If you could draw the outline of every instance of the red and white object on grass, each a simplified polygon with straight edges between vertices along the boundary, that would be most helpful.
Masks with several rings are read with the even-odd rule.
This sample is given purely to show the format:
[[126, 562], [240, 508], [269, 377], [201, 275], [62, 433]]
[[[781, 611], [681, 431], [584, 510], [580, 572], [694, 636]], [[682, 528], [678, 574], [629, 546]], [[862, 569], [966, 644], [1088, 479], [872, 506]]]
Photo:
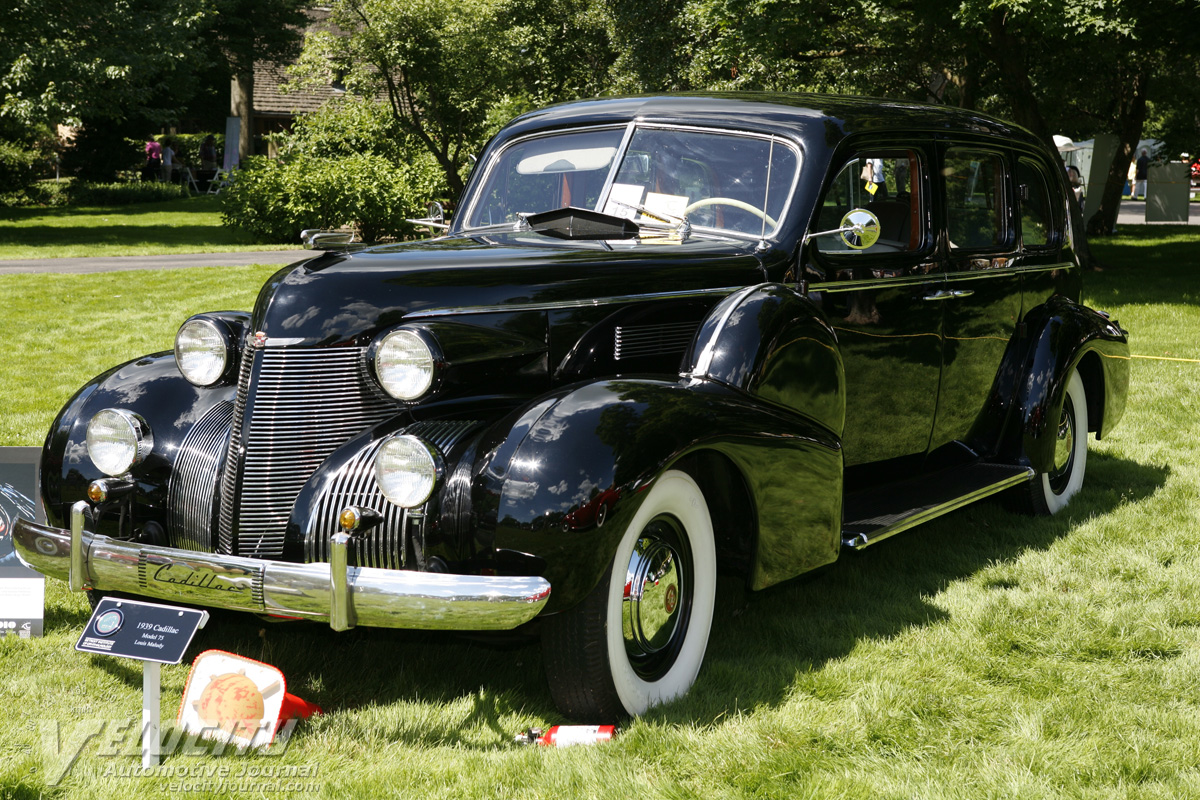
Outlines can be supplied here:
[[516, 736], [517, 742], [524, 744], [536, 744], [544, 746], [564, 747], [576, 745], [589, 745], [609, 741], [618, 733], [615, 725], [556, 725], [544, 730], [534, 728]]
[[177, 719], [182, 729], [199, 737], [233, 744], [240, 748], [266, 746], [272, 742], [284, 721], [322, 713], [321, 708], [286, 692], [286, 683], [282, 672], [270, 665], [220, 650], [208, 650], [200, 654], [194, 661], [187, 680]]

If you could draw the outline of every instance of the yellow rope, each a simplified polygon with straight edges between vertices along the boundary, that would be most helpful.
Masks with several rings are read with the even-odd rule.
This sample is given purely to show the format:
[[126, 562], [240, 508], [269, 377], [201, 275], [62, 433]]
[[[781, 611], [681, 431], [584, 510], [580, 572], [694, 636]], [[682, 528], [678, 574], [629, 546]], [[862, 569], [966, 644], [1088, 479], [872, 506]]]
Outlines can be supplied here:
[[1151, 360], [1170, 361], [1192, 363], [1200, 363], [1200, 359], [1177, 358], [1173, 357], [1165, 357], [1142, 355], [1131, 355], [1130, 359], [1142, 359]]

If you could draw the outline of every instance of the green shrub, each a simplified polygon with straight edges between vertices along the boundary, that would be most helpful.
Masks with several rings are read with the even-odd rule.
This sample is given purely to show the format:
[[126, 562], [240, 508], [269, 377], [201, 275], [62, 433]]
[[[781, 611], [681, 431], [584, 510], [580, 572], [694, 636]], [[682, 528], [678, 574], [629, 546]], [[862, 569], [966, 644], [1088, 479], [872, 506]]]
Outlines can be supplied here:
[[70, 191], [70, 204], [75, 205], [89, 206], [110, 205], [125, 205], [170, 200], [188, 196], [184, 186], [172, 183], [148, 182], [132, 182], [130, 183], [84, 183], [73, 186]]
[[365, 241], [408, 237], [417, 232], [404, 218], [424, 216], [427, 201], [446, 198], [448, 192], [443, 173], [426, 150], [406, 137], [386, 107], [361, 99], [347, 98], [298, 120], [293, 132], [275, 135], [282, 155], [276, 162], [258, 156], [244, 160], [228, 190], [221, 193], [223, 222], [245, 230], [262, 242], [295, 243], [304, 228], [336, 229], [350, 226]]
[[337, 229], [351, 226], [364, 242], [412, 236], [414, 229], [404, 218], [424, 215], [425, 202], [444, 193], [440, 173], [430, 159], [398, 164], [376, 154], [361, 153], [342, 157], [297, 157], [273, 161], [263, 157], [249, 157], [235, 174], [231, 185], [221, 194], [223, 222], [245, 230], [261, 242], [294, 243], [305, 228]]
[[27, 149], [6, 141], [0, 140], [0, 185], [5, 191], [5, 205], [16, 205], [24, 201], [27, 189], [37, 181], [42, 164], [42, 156], [37, 150]]

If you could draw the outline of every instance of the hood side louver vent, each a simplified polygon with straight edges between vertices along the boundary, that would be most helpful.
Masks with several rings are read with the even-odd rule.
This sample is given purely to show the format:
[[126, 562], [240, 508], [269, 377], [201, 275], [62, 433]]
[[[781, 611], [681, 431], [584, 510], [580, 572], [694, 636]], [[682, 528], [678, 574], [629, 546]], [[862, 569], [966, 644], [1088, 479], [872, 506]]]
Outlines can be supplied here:
[[618, 361], [642, 357], [672, 354], [682, 354], [690, 343], [698, 326], [698, 322], [688, 321], [677, 323], [617, 326], [614, 331], [614, 345], [613, 358]]

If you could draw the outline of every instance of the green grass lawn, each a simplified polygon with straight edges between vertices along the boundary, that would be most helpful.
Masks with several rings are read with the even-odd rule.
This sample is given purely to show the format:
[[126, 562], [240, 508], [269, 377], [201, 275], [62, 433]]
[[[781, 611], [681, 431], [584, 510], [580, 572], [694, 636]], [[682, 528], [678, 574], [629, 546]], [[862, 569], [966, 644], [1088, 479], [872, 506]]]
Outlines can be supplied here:
[[0, 260], [89, 256], [149, 255], [289, 249], [291, 246], [255, 244], [245, 233], [221, 225], [217, 197], [197, 196], [163, 202], [108, 207], [0, 208]]
[[[696, 798], [1179, 798], [1200, 796], [1200, 408], [1200, 234], [1177, 228], [1124, 228], [1122, 236], [1095, 246], [1106, 271], [1086, 274], [1086, 302], [1112, 312], [1131, 333], [1133, 360], [1128, 412], [1110, 439], [1092, 443], [1084, 490], [1055, 518], [1021, 518], [992, 503], [975, 505], [840, 561], [823, 574], [750, 595], [722, 582], [706, 664], [690, 696], [633, 722], [609, 745], [561, 750], [512, 745], [517, 731], [560, 721], [545, 685], [539, 648], [531, 643], [488, 644], [446, 636], [363, 630], [342, 633], [221, 614], [202, 632], [199, 647], [230, 650], [281, 667], [290, 691], [324, 706], [327, 714], [301, 724], [284, 756], [170, 756], [163, 765], [172, 769], [276, 770], [283, 764], [315, 775], [248, 779], [253, 797], [508, 798], [639, 797]], [[193, 310], [248, 307], [271, 267], [93, 275], [0, 276], [9, 339], [4, 388], [0, 444], [38, 444], [58, 407], [81, 381], [117, 361], [169, 346], [177, 323]], [[45, 638], [0, 640], [0, 797], [166, 797], [173, 782], [209, 778], [127, 775], [137, 763], [119, 736], [92, 741], [59, 787], [48, 784], [57, 764], [42, 744], [47, 724], [58, 723], [66, 740], [82, 718], [138, 723], [142, 675], [133, 663], [72, 651], [89, 613], [84, 599], [49, 581]], [[164, 667], [163, 718], [175, 714], [188, 667]], [[223, 796], [213, 788], [189, 796]]]

